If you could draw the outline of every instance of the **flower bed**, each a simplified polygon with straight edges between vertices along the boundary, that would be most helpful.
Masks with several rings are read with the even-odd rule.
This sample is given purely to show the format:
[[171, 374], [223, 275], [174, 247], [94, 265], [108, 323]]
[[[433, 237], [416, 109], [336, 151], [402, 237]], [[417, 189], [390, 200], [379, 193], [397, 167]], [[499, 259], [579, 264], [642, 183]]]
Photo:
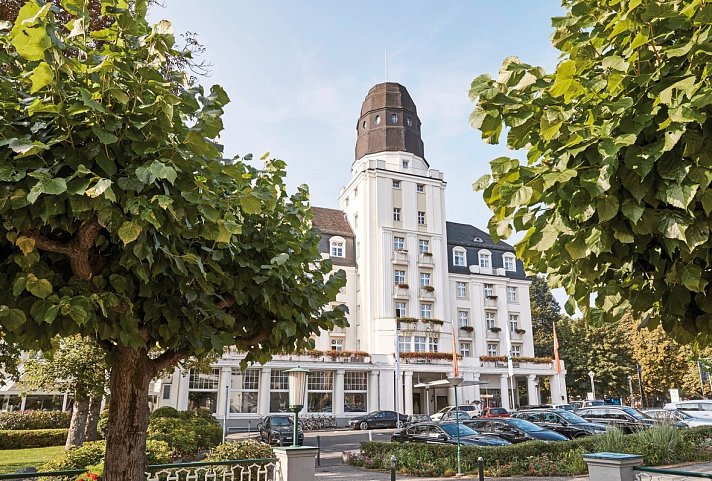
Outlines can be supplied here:
[[407, 360], [411, 359], [420, 360], [452, 360], [453, 354], [446, 352], [415, 352], [407, 351], [400, 353], [400, 358]]

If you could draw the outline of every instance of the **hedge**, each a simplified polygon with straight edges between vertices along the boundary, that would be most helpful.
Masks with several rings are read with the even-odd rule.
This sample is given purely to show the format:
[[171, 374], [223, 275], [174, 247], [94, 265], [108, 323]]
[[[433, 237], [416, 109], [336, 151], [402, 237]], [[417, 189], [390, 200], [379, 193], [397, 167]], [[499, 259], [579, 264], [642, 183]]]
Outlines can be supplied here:
[[[603, 435], [587, 437], [569, 441], [549, 443], [536, 441], [501, 447], [483, 447], [461, 446], [461, 461], [463, 473], [477, 473], [477, 457], [484, 458], [486, 476], [543, 476], [584, 474], [587, 468], [581, 456], [586, 452], [608, 451], [612, 448], [619, 452], [631, 454], [642, 454], [647, 465], [669, 464], [670, 462], [701, 461], [712, 459], [712, 452], [700, 446], [709, 446], [712, 439], [712, 428], [708, 427], [681, 430], [668, 426], [660, 426], [638, 433], [624, 436], [619, 430], [612, 430]], [[390, 456], [395, 454], [399, 471], [403, 474], [423, 476], [441, 476], [454, 475], [457, 462], [457, 448], [453, 445], [406, 443], [362, 442], [360, 454], [349, 459], [350, 464], [376, 469], [390, 469]]]
[[49, 429], [69, 428], [72, 413], [64, 411], [29, 411], [20, 412], [0, 412], [0, 430], [26, 430]]
[[18, 449], [27, 448], [35, 448], [64, 445], [68, 434], [68, 429], [40, 429], [38, 430], [0, 430], [0, 450]]

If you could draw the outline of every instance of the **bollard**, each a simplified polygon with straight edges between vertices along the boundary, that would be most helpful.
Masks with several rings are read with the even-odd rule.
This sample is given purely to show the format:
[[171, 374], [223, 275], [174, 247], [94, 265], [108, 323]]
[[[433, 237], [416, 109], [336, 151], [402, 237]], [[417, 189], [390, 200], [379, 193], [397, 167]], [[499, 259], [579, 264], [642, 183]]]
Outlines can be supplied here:
[[391, 475], [390, 480], [392, 481], [396, 481], [396, 457], [395, 455], [391, 455], [390, 460], [390, 473]]
[[368, 437], [370, 443], [373, 439], [372, 438], [372, 432], [370, 429], [368, 432]]
[[248, 420], [248, 427], [247, 436], [248, 440], [251, 434], [251, 422], [252, 421]]
[[478, 473], [479, 481], [484, 481], [484, 462], [482, 457], [478, 457], [477, 461], [478, 463]]
[[317, 446], [318, 452], [317, 450], [316, 463], [317, 467], [320, 467], [320, 437], [318, 434], [316, 437]]

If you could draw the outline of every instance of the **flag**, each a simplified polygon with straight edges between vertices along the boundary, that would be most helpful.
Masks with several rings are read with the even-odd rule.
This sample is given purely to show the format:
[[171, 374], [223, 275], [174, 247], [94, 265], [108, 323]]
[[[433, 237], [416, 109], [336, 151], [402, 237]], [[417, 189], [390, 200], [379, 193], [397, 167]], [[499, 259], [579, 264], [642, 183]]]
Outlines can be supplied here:
[[557, 374], [561, 373], [560, 361], [559, 352], [559, 344], [557, 336], [555, 327], [555, 323], [552, 323], [553, 329], [553, 341], [554, 357], [555, 367]]
[[452, 351], [453, 373], [453, 377], [459, 377], [458, 355], [456, 354], [458, 353], [456, 337], [455, 332], [454, 323], [451, 323], [452, 339]]
[[508, 374], [511, 378], [514, 374], [514, 371], [512, 353], [512, 347], [510, 331], [511, 326], [507, 326], [507, 330], [505, 328], [506, 338], [507, 358]]

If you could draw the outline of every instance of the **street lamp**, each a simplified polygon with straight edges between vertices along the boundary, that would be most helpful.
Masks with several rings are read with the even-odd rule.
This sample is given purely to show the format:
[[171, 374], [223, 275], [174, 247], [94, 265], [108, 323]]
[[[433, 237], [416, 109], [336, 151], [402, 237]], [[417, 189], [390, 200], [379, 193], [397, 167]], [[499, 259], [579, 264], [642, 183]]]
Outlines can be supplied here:
[[299, 367], [296, 367], [285, 371], [288, 375], [289, 401], [289, 411], [293, 412], [294, 414], [293, 440], [292, 447], [298, 447], [298, 414], [304, 406], [307, 375], [310, 370]]
[[463, 383], [463, 377], [452, 377], [447, 379], [451, 386], [453, 386], [454, 391], [455, 405], [455, 412], [457, 435], [457, 474], [458, 476], [462, 475], [461, 464], [461, 452], [460, 433], [459, 412], [459, 408], [457, 391], [457, 387]]
[[588, 374], [588, 375], [590, 378], [591, 386], [592, 396], [595, 401], [596, 398], [595, 390], [594, 379], [595, 374], [593, 371], [589, 371]]
[[632, 375], [628, 375], [627, 380], [628, 378], [628, 385], [630, 393], [630, 404], [633, 408], [635, 405], [634, 396], [632, 382]]

